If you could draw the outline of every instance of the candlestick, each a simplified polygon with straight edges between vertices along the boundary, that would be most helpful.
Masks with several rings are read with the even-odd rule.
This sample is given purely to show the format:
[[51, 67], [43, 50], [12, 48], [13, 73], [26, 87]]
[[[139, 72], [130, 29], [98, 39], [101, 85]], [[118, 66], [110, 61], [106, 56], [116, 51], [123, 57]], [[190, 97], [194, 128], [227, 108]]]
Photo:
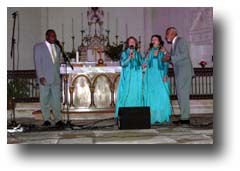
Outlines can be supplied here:
[[116, 35], [118, 35], [118, 17], [116, 20]]
[[107, 12], [107, 30], [109, 30], [110, 19], [109, 12]]
[[64, 42], [64, 24], [62, 24], [62, 42]]
[[75, 37], [73, 35], [72, 37], [72, 52], [74, 53], [75, 52], [75, 48], [74, 41]]
[[81, 13], [81, 28], [83, 31], [83, 13]]
[[74, 36], [74, 21], [72, 17], [72, 36]]
[[84, 37], [83, 36], [85, 31], [82, 29], [81, 32], [81, 45], [79, 46], [84, 47], [83, 40], [84, 42]]

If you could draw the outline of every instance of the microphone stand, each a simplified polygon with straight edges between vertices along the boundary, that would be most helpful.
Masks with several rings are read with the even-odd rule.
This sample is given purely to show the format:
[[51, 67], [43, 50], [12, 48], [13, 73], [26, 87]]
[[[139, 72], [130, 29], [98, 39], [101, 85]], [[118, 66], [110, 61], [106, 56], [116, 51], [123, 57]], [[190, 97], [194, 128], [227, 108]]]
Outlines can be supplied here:
[[12, 14], [13, 20], [13, 25], [12, 36], [11, 47], [11, 51], [10, 55], [12, 59], [13, 64], [12, 65], [13, 69], [12, 70], [13, 75], [12, 76], [13, 83], [12, 86], [12, 101], [13, 107], [12, 105], [13, 109], [12, 113], [11, 124], [14, 126], [18, 125], [17, 124], [15, 117], [15, 46], [16, 40], [14, 36], [15, 36], [15, 25], [16, 21], [17, 11]]
[[68, 80], [68, 76], [67, 67], [69, 65], [73, 71], [74, 69], [67, 55], [65, 54], [63, 46], [59, 43], [61, 42], [56, 41], [56, 43], [60, 48], [62, 55], [62, 56], [64, 60], [65, 68], [65, 73], [66, 79], [64, 86], [65, 84], [65, 100], [67, 104], [66, 103], [67, 107], [66, 113], [67, 117], [67, 121], [65, 125], [65, 128], [68, 128], [73, 129], [73, 125], [70, 120], [69, 113], [69, 108], [68, 95], [69, 97], [68, 92], [69, 91], [68, 88], [69, 87]]
[[65, 91], [66, 98], [65, 98], [67, 105], [66, 116], [67, 114], [67, 121], [65, 125], [65, 127], [69, 129], [73, 129], [73, 126], [70, 120], [69, 107], [68, 96], [69, 98], [69, 83], [68, 76], [67, 67], [67, 63], [71, 68], [73, 71], [74, 69], [69, 59], [63, 51], [63, 55], [65, 66], [65, 73], [66, 77], [65, 88], [66, 93]]

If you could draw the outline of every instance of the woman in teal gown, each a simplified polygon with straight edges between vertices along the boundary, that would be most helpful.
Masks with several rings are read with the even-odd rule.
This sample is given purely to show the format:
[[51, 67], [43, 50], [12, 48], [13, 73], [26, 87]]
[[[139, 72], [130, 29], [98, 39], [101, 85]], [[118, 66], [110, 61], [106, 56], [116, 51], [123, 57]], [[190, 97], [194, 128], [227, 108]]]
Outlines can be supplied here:
[[170, 94], [168, 76], [168, 65], [170, 65], [166, 62], [162, 62], [161, 59], [165, 56], [166, 50], [163, 46], [163, 42], [160, 35], [153, 35], [151, 39], [151, 42], [148, 55], [146, 55], [145, 60], [145, 64], [146, 70], [144, 76], [144, 105], [146, 106], [150, 106], [151, 116], [151, 124], [167, 122], [169, 122], [171, 111]]
[[118, 113], [119, 107], [130, 107], [143, 106], [142, 82], [142, 58], [140, 54], [137, 50], [137, 42], [136, 38], [132, 37], [129, 37], [126, 42], [127, 43], [126, 48], [123, 52], [122, 52], [120, 61], [121, 63], [122, 69], [119, 82], [117, 98], [115, 114], [115, 118], [117, 121], [118, 117]]

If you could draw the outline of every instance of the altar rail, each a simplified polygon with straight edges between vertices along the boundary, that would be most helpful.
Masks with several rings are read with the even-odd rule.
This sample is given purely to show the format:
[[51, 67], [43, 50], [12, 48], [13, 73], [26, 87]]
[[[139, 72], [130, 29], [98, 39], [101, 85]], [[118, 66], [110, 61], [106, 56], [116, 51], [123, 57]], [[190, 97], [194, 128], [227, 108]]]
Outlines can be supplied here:
[[[190, 99], [213, 99], [213, 68], [194, 68], [195, 77], [192, 80], [192, 90], [190, 95]], [[177, 99], [176, 93], [175, 82], [174, 72], [172, 68], [170, 68], [169, 71], [170, 85], [171, 95], [171, 99]]]
[[[34, 70], [18, 70], [14, 71], [8, 70], [7, 73], [7, 93], [8, 98], [11, 97], [13, 93], [12, 94], [13, 89], [15, 89], [14, 93], [15, 97], [15, 102], [39, 102], [39, 94], [40, 96], [39, 90], [39, 86], [37, 82], [36, 75], [36, 71]], [[15, 88], [13, 88], [13, 80], [15, 80], [15, 85], [14, 83]]]
[[[17, 71], [7, 71], [8, 94], [8, 98], [10, 96], [12, 92], [12, 88], [13, 78], [15, 78], [15, 84], [16, 89], [15, 94], [16, 98], [15, 99], [16, 102], [38, 102], [39, 100], [39, 86], [37, 82], [36, 77], [35, 70], [19, 70]], [[192, 81], [192, 91], [190, 97], [192, 99], [213, 99], [213, 68], [196, 68], [194, 70], [195, 72], [195, 76]], [[174, 74], [173, 69], [170, 68], [169, 71], [170, 83], [171, 95], [171, 99], [177, 99], [175, 87]], [[117, 77], [119, 77], [119, 74], [116, 74], [114, 79], [108, 79], [110, 78], [105, 79], [107, 80], [106, 84], [109, 84], [110, 90], [109, 90], [111, 94], [111, 103], [115, 103], [115, 96], [114, 94], [115, 90], [111, 90], [114, 86], [116, 82], [117, 81], [118, 81]], [[93, 80], [93, 82], [89, 81], [89, 91], [90, 89], [92, 93], [91, 96], [91, 103], [93, 103], [94, 93], [95, 88], [96, 84], [96, 80]], [[107, 75], [102, 74], [97, 75], [101, 75], [105, 76]], [[90, 80], [89, 78], [86, 79]], [[116, 85], [115, 88], [116, 90]], [[115, 104], [110, 104], [113, 105]]]

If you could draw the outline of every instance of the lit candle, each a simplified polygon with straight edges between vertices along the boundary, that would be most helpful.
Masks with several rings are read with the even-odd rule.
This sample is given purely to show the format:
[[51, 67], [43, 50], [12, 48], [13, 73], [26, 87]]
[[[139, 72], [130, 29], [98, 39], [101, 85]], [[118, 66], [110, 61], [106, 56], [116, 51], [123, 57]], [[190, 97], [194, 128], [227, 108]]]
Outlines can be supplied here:
[[72, 36], [74, 36], [74, 21], [72, 17]]
[[107, 30], [109, 30], [109, 26], [110, 20], [109, 12], [107, 12]]
[[116, 35], [118, 35], [118, 17], [116, 20]]
[[64, 42], [64, 24], [62, 24], [62, 42]]
[[81, 13], [81, 28], [83, 31], [83, 13]]

